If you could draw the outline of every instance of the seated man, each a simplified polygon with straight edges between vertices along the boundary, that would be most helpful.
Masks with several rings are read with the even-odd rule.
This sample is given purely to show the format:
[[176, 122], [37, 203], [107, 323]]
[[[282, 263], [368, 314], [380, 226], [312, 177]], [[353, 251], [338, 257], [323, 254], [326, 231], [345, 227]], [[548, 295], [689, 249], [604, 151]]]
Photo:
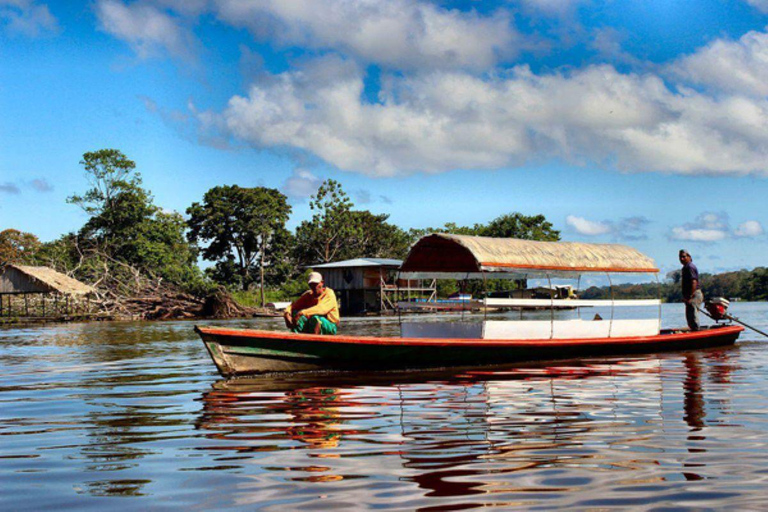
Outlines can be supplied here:
[[338, 304], [333, 290], [325, 287], [321, 274], [316, 272], [311, 272], [308, 282], [310, 290], [306, 292], [286, 309], [284, 316], [286, 326], [294, 332], [299, 333], [330, 334], [336, 334], [340, 318]]

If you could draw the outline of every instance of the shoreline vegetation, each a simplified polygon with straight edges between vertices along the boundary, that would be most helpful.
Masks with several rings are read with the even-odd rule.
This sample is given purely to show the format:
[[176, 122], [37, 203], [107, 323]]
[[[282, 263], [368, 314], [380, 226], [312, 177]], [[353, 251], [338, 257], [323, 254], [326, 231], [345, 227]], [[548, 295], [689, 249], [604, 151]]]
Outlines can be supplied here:
[[[264, 187], [243, 188], [236, 185], [215, 186], [186, 210], [186, 217], [156, 205], [150, 191], [144, 188], [135, 163], [115, 148], [85, 153], [81, 162], [90, 188], [66, 200], [89, 215], [83, 227], [49, 242], [40, 242], [36, 235], [10, 228], [0, 231], [0, 269], [7, 264], [47, 266], [95, 288], [89, 303], [92, 319], [162, 320], [192, 318], [227, 318], [275, 315], [274, 310], [266, 307], [269, 302], [293, 300], [306, 290], [306, 273], [310, 265], [360, 257], [404, 258], [411, 244], [427, 233], [435, 232], [554, 241], [560, 240], [560, 234], [543, 215], [503, 214], [486, 224], [460, 226], [450, 222], [439, 228], [405, 230], [388, 222], [389, 215], [357, 209], [338, 182], [326, 179], [309, 201], [313, 218], [302, 221], [293, 233], [285, 227], [292, 210], [287, 197], [278, 190]], [[768, 269], [762, 268], [715, 275], [701, 275], [706, 296], [738, 297], [744, 300], [768, 300]], [[679, 272], [674, 272], [660, 285], [617, 285], [612, 288], [615, 298], [661, 297], [668, 302], [679, 301]], [[582, 298], [610, 298], [608, 287], [584, 289]], [[443, 298], [460, 289], [455, 281], [439, 282], [438, 293]], [[481, 282], [469, 282], [463, 290], [478, 295], [483, 291]], [[487, 291], [503, 290], [509, 283], [492, 281]], [[201, 258], [211, 265], [203, 271], [197, 263]]]

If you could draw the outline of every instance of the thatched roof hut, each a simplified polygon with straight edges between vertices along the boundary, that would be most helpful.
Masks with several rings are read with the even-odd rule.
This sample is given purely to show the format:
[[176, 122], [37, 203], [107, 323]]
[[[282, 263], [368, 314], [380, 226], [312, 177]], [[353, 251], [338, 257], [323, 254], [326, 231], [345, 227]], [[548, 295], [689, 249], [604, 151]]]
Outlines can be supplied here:
[[5, 266], [0, 274], [0, 294], [18, 294], [55, 293], [65, 295], [79, 296], [86, 295], [95, 291], [92, 287], [66, 275], [44, 266], [30, 266], [11, 264]]

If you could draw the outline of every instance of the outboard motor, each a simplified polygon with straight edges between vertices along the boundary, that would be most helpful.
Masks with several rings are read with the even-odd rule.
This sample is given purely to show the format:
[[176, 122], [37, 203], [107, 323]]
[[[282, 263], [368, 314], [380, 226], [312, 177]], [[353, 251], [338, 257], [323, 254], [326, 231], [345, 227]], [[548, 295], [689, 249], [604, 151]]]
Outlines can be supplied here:
[[730, 318], [727, 312], [728, 307], [730, 303], [727, 299], [720, 297], [711, 299], [706, 302], [705, 307], [711, 318], [717, 321], [726, 320]]

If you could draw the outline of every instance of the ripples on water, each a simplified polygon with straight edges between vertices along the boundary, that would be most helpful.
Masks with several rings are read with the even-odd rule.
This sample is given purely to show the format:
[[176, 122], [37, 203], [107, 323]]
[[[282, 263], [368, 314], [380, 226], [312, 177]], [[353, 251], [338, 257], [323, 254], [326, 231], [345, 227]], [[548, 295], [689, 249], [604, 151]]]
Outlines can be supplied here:
[[[231, 507], [271, 510], [366, 508], [410, 510], [461, 510], [482, 507], [534, 509], [639, 507], [644, 509], [691, 508], [765, 509], [768, 505], [768, 434], [766, 342], [746, 332], [735, 348], [465, 371], [309, 375], [221, 380], [188, 322], [145, 324], [85, 324], [0, 331], [0, 506], [3, 510], [78, 509], [209, 509]], [[345, 332], [391, 334], [398, 326], [392, 319], [346, 321]], [[735, 304], [732, 310], [758, 327], [768, 328], [768, 304]], [[274, 320], [231, 322], [227, 325], [280, 328]], [[665, 306], [665, 314], [677, 319], [680, 306]]]

